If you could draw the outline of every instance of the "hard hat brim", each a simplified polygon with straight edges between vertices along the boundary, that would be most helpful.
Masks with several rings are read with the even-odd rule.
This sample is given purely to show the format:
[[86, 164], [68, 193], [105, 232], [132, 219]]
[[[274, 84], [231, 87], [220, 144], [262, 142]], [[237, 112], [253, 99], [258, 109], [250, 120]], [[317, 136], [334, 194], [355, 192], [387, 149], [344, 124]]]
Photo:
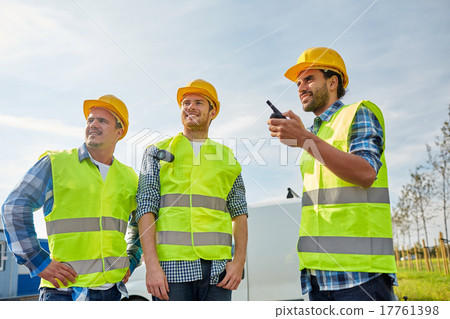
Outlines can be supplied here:
[[122, 122], [123, 133], [121, 137], [118, 139], [120, 140], [126, 136], [128, 129], [128, 123], [124, 118], [120, 117], [120, 113], [115, 106], [109, 103], [99, 100], [85, 100], [83, 106], [83, 110], [85, 118], [87, 119], [90, 113], [90, 110], [95, 107], [103, 108], [109, 110], [109, 111], [114, 113], [114, 116], [119, 118]]
[[179, 105], [180, 109], [181, 108], [181, 104], [183, 99], [185, 95], [190, 94], [199, 94], [207, 97], [212, 101], [213, 101], [216, 112], [216, 113], [214, 117], [215, 119], [219, 113], [220, 109], [220, 102], [214, 97], [206, 90], [201, 88], [193, 87], [183, 87], [178, 89], [177, 94], [177, 101]]
[[302, 62], [295, 65], [288, 69], [285, 74], [285, 77], [294, 82], [297, 82], [297, 79], [300, 72], [310, 69], [314, 69], [329, 70], [336, 72], [341, 75], [343, 83], [343, 87], [346, 88], [348, 84], [348, 78], [339, 70], [331, 66], [317, 63], [306, 62]]

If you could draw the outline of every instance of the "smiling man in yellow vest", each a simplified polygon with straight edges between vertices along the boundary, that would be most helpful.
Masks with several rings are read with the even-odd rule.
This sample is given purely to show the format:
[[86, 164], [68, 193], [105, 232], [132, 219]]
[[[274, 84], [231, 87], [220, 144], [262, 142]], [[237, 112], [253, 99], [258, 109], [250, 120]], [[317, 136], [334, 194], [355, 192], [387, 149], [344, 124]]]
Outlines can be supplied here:
[[[25, 265], [30, 269], [31, 275], [41, 277], [40, 300], [48, 301], [73, 300], [120, 300], [122, 292], [126, 295], [125, 283], [136, 265], [135, 261], [140, 258], [140, 252], [136, 251], [136, 258], [127, 255], [127, 244], [125, 240], [125, 233], [130, 215], [136, 207], [135, 197], [138, 179], [133, 169], [124, 165], [113, 157], [116, 144], [127, 132], [129, 122], [127, 108], [121, 100], [112, 95], [105, 95], [96, 100], [85, 100], [84, 105], [84, 114], [87, 120], [85, 135], [85, 143], [77, 149], [56, 152], [50, 151], [43, 154], [40, 159], [30, 170], [9, 196], [4, 205], [2, 218], [8, 239], [8, 243], [18, 262]], [[32, 212], [43, 206], [49, 243], [50, 256], [40, 246], [34, 229]], [[135, 230], [133, 241], [138, 237]]]
[[271, 136], [279, 138], [290, 146], [303, 148], [300, 166], [303, 180], [302, 213], [298, 245], [298, 251], [303, 294], [309, 292], [310, 299], [323, 301], [338, 300], [396, 300], [392, 287], [396, 282], [396, 267], [393, 248], [385, 150], [385, 127], [382, 113], [376, 105], [366, 100], [345, 106], [340, 100], [344, 95], [348, 80], [345, 64], [340, 55], [332, 49], [320, 47], [309, 49], [303, 52], [295, 65], [286, 72], [285, 76], [297, 84], [299, 95], [304, 111], [314, 113], [316, 117], [310, 131], [306, 130], [299, 116], [290, 111], [283, 113], [288, 119], [272, 119], [268, 121]]
[[[199, 79], [178, 90], [177, 98], [181, 111], [181, 118], [184, 129], [182, 133], [151, 146], [145, 152], [141, 169], [137, 197], [137, 217], [146, 267], [146, 285], [154, 300], [231, 300], [231, 292], [239, 286], [242, 276], [246, 253], [247, 239], [247, 207], [245, 197], [245, 189], [241, 175], [241, 168], [230, 149], [208, 138], [209, 124], [219, 113], [220, 105], [215, 88], [208, 82]], [[232, 261], [232, 234], [235, 241], [235, 252]]]

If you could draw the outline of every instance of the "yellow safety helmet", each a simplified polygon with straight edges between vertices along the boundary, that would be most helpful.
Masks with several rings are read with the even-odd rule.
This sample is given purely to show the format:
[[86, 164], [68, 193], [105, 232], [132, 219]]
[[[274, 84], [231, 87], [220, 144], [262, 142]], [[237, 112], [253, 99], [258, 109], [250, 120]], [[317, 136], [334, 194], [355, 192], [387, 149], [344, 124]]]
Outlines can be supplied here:
[[316, 69], [329, 70], [334, 71], [341, 75], [343, 87], [346, 88], [349, 81], [348, 76], [346, 70], [345, 64], [341, 56], [334, 50], [329, 48], [323, 47], [314, 47], [306, 50], [302, 53], [298, 59], [297, 64], [288, 69], [285, 74], [285, 77], [294, 82], [297, 82], [297, 78], [300, 72], [310, 69]]
[[113, 113], [114, 116], [121, 122], [123, 129], [123, 133], [119, 140], [123, 138], [127, 134], [129, 123], [128, 115], [128, 111], [126, 105], [119, 99], [113, 95], [105, 95], [96, 100], [85, 100], [84, 102], [83, 109], [86, 120], [90, 114], [90, 110], [95, 107], [98, 107], [106, 109]]
[[216, 90], [213, 85], [206, 81], [201, 79], [197, 79], [190, 82], [184, 87], [178, 89], [177, 96], [177, 100], [181, 109], [181, 104], [183, 99], [185, 95], [190, 94], [199, 94], [203, 96], [212, 103], [213, 107], [215, 107], [216, 111], [214, 118], [217, 117], [220, 110], [220, 102], [219, 102]]

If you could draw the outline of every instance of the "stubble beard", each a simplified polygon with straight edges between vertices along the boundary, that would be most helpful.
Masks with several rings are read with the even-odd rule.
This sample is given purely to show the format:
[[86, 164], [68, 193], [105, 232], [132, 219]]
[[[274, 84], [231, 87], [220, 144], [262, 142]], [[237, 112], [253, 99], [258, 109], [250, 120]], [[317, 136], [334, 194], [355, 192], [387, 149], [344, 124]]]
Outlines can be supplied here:
[[91, 141], [86, 141], [86, 145], [91, 148], [93, 149], [97, 149], [102, 148], [100, 147], [104, 144], [102, 143], [100, 143]]
[[326, 106], [329, 100], [329, 94], [326, 83], [323, 87], [318, 89], [314, 92], [313, 92], [311, 101], [307, 104], [303, 104], [303, 108], [305, 112], [314, 112]]

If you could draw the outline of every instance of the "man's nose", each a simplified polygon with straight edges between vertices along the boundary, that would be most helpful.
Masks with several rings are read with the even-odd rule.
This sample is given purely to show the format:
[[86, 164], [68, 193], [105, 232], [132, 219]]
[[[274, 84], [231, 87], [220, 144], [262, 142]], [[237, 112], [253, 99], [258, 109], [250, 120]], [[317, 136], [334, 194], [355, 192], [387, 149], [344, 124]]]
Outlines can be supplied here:
[[298, 86], [298, 92], [301, 93], [305, 91], [306, 91], [306, 87], [307, 87], [305, 83], [300, 83]]
[[88, 127], [98, 127], [99, 121], [99, 120], [95, 118], [93, 119], [89, 122], [87, 124]]
[[186, 110], [190, 110], [193, 109], [194, 104], [192, 103], [187, 103], [184, 105]]

